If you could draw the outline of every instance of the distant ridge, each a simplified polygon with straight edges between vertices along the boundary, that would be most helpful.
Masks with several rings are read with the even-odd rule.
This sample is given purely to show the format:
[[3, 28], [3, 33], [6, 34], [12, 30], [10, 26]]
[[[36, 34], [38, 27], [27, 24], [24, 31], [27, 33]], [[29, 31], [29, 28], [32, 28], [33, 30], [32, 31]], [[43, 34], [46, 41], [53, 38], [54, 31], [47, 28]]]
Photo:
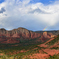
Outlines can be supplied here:
[[20, 43], [20, 42], [28, 40], [29, 42], [29, 40], [33, 40], [33, 43], [35, 38], [35, 42], [43, 42], [49, 39], [55, 35], [50, 31], [50, 32], [45, 31], [47, 32], [41, 31], [36, 31], [36, 32], [25, 29], [26, 28], [19, 27], [19, 28], [11, 30], [7, 31], [9, 30], [6, 30], [3, 28], [0, 29], [0, 43], [8, 43], [6, 44], [11, 43]]
[[[52, 33], [54, 35], [58, 35], [59, 34], [59, 30], [50, 30], [52, 31], [47, 31], [45, 32]], [[34, 31], [37, 33], [42, 33], [46, 31], [44, 31]]]

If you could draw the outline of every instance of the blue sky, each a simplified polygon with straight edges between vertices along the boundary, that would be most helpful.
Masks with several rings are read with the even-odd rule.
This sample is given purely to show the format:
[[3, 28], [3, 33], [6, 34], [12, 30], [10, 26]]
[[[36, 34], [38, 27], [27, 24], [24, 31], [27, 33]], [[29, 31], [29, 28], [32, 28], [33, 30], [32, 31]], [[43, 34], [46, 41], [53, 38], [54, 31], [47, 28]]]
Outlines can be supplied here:
[[36, 3], [40, 2], [46, 5], [50, 4], [56, 1], [54, 0], [31, 0], [30, 4], [31, 3]]
[[[56, 1], [54, 0], [31, 0], [30, 3], [36, 3], [40, 2], [46, 5], [49, 4], [53, 3], [54, 2]], [[4, 2], [6, 0], [0, 0], [0, 3]]]
[[4, 2], [6, 0], [0, 0], [0, 3]]
[[4, 28], [8, 30], [15, 29], [13, 28], [23, 27], [29, 30], [37, 31], [38, 30], [42, 30], [46, 27], [45, 31], [46, 30], [59, 30], [59, 0], [7, 0], [3, 1], [5, 0], [0, 0], [0, 28]]

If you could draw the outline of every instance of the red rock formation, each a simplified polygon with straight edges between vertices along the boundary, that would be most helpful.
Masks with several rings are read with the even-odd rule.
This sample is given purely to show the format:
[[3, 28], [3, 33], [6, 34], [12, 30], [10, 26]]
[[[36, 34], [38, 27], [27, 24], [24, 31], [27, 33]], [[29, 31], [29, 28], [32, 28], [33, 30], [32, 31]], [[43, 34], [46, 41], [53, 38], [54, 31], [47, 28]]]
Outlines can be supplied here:
[[27, 38], [36, 38], [40, 36], [40, 34], [38, 33], [33, 32], [28, 30], [24, 28], [17, 28], [19, 29], [14, 29], [10, 31], [8, 31], [4, 29], [0, 29], [0, 34], [3, 34], [7, 37], [20, 37], [20, 36], [24, 37], [25, 36]]
[[43, 42], [55, 36], [55, 35], [52, 34], [52, 33], [42, 32], [44, 33], [40, 36], [42, 37], [38, 39], [41, 39], [42, 43]]
[[46, 38], [47, 38], [47, 32], [43, 32], [43, 37]]
[[51, 33], [43, 32], [43, 37], [46, 38], [52, 38], [50, 37], [54, 34]]
[[[26, 30], [28, 29], [22, 28], [14, 29], [10, 31], [8, 31], [2, 28], [1, 30], [0, 28], [0, 42], [3, 43], [17, 43], [18, 42], [19, 44], [19, 41], [14, 40], [18, 38], [21, 39], [22, 37], [22, 40], [31, 39], [33, 39], [39, 37], [41, 35], [38, 33], [36, 33], [32, 31]], [[2, 39], [3, 37], [3, 41]], [[6, 39], [7, 37], [7, 41]]]
[[[41, 40], [46, 40], [46, 39], [51, 37], [51, 34], [46, 33], [48, 32], [43, 32], [43, 35], [39, 34], [41, 33], [35, 33], [37, 32], [30, 31], [24, 28], [12, 29], [14, 30], [8, 31], [2, 28], [1, 30], [0, 28], [0, 35], [1, 38], [0, 39], [0, 41], [2, 41], [9, 43], [13, 43], [11, 42], [15, 40], [16, 41], [15, 39], [14, 38], [18, 39], [17, 38], [24, 40], [28, 39], [27, 40], [33, 39], [40, 37], [41, 35], [41, 39], [39, 38], [39, 42], [40, 40], [43, 41]], [[9, 40], [5, 41], [4, 40], [6, 40], [6, 38]], [[3, 38], [5, 39], [2, 40], [2, 39]], [[9, 38], [8, 39], [8, 37], [9, 37]], [[11, 39], [10, 40], [10, 38], [11, 38]], [[16, 42], [16, 43], [17, 43], [18, 42]]]

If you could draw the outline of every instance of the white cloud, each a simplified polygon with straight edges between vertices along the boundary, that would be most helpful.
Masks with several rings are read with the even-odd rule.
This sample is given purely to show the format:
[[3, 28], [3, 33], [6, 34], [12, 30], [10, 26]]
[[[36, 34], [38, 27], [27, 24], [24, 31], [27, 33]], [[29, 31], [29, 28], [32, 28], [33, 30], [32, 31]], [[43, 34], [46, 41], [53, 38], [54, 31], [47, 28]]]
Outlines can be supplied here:
[[[57, 1], [55, 3], [47, 5], [47, 6], [39, 2], [39, 3], [32, 4], [34, 3], [30, 4], [30, 0], [21, 0], [23, 1], [17, 0], [6, 0], [6, 1], [0, 4], [1, 7], [0, 6], [0, 10], [2, 8], [5, 8], [6, 11], [0, 14], [0, 27], [5, 27], [3, 28], [11, 29], [20, 27], [24, 27], [31, 30], [38, 30], [42, 29], [47, 26], [49, 30], [50, 29], [51, 29], [52, 26], [55, 30], [54, 26], [58, 26], [57, 25], [59, 21], [59, 15], [58, 17], [59, 13], [59, 5]], [[59, 29], [58, 27], [57, 29]], [[34, 13], [31, 13], [32, 12]]]

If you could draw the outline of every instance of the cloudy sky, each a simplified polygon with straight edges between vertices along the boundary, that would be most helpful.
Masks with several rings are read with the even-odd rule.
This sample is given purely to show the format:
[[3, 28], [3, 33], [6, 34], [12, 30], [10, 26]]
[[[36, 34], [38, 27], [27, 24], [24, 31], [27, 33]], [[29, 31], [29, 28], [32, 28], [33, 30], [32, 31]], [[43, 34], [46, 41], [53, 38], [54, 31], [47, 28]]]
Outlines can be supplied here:
[[23, 27], [29, 30], [37, 31], [38, 30], [43, 30], [45, 27], [46, 29], [45, 30], [59, 30], [59, 0], [0, 0], [0, 28], [4, 28], [8, 30], [15, 29], [13, 28]]

